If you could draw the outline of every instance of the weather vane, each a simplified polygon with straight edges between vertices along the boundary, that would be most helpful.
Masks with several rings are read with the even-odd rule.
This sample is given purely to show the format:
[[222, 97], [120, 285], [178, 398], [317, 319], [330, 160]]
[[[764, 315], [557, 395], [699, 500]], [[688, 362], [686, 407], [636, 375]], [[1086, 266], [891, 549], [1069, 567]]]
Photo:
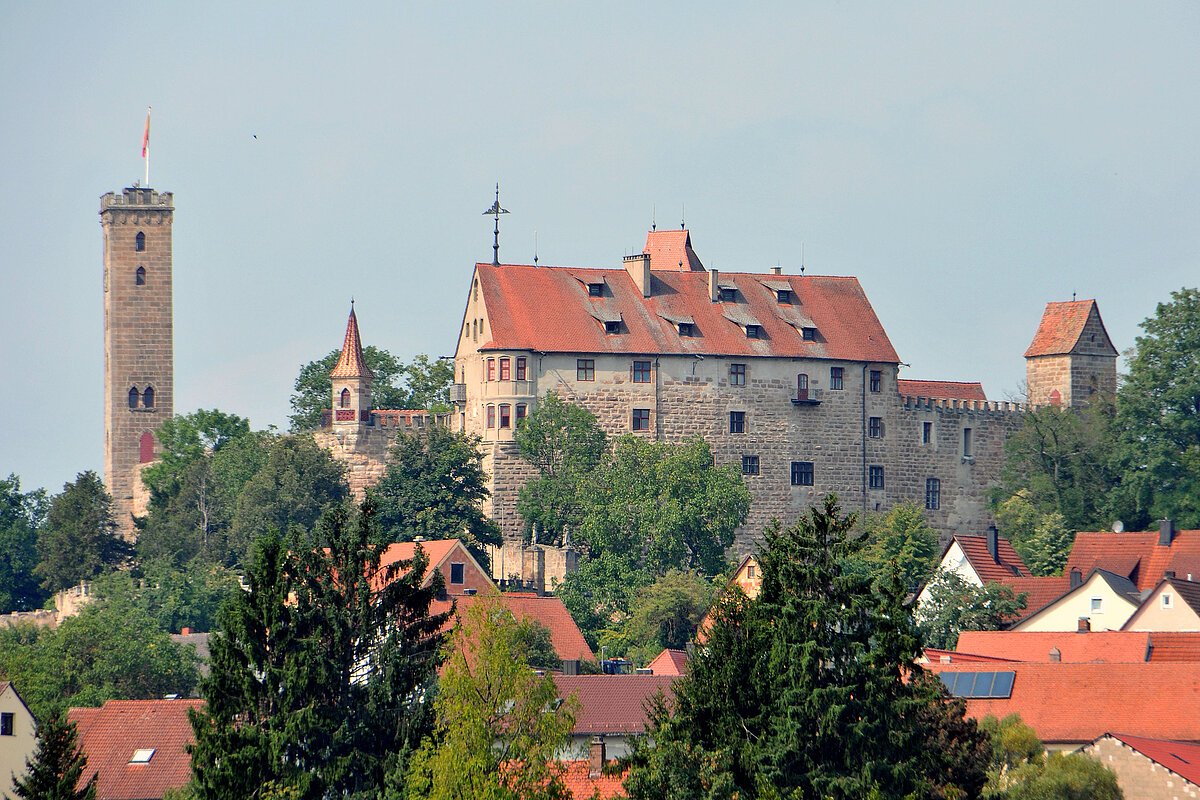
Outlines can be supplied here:
[[499, 201], [499, 185], [497, 181], [495, 200], [491, 207], [482, 214], [493, 216], [495, 220], [493, 249], [494, 253], [493, 260], [493, 266], [499, 266], [500, 264], [498, 256], [499, 244], [498, 244], [499, 228], [499, 219], [501, 214], [507, 214], [511, 212], [501, 207]]

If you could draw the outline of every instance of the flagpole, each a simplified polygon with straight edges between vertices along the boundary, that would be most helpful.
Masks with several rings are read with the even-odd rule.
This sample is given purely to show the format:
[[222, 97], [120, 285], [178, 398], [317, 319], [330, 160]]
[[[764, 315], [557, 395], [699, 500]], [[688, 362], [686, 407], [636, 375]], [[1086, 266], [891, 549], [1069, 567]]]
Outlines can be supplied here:
[[143, 155], [145, 170], [145, 187], [150, 188], [149, 176], [150, 170], [150, 148], [149, 143], [150, 127], [151, 107], [147, 106], [147, 115], [143, 140]]

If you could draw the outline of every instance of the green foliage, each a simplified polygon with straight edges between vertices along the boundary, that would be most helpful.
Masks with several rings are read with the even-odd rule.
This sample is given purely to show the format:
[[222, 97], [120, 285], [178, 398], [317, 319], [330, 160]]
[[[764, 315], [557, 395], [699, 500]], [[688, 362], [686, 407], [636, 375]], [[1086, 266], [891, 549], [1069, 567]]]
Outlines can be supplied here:
[[488, 800], [553, 800], [569, 797], [563, 785], [557, 754], [568, 742], [577, 707], [573, 701], [557, 704], [557, 690], [551, 676], [538, 676], [528, 668], [529, 656], [521, 626], [495, 597], [472, 603], [454, 634], [449, 662], [441, 679], [435, 707], [436, 725], [433, 737], [426, 741], [413, 759], [408, 778], [408, 797], [432, 800], [456, 800], [467, 797]]
[[[453, 364], [448, 361], [430, 358], [423, 354], [417, 355], [409, 364], [404, 364], [387, 351], [367, 345], [363, 350], [363, 360], [374, 376], [371, 390], [373, 407], [381, 409], [424, 409], [442, 411], [449, 409], [449, 387], [453, 380]], [[296, 433], [315, 430], [320, 427], [323, 413], [332, 407], [332, 385], [330, 375], [340, 356], [340, 350], [334, 350], [321, 359], [302, 366], [295, 382], [291, 401], [290, 430]]]
[[53, 592], [72, 586], [123, 564], [128, 560], [130, 549], [118, 534], [112, 511], [112, 500], [96, 473], [88, 471], [79, 474], [74, 482], [64, 485], [64, 491], [51, 500], [45, 523], [38, 534], [37, 549], [40, 561], [35, 570], [46, 590]]
[[759, 556], [763, 589], [754, 601], [735, 591], [725, 595], [716, 608], [708, 640], [690, 662], [688, 674], [676, 684], [673, 714], [662, 701], [651, 710], [649, 740], [635, 748], [626, 785], [630, 798], [748, 798], [974, 797], [983, 787], [990, 750], [986, 738], [964, 714], [963, 703], [948, 700], [939, 682], [914, 665], [920, 642], [902, 602], [904, 591], [897, 574], [878, 584], [850, 567], [863, 543], [848, 536], [855, 519], [842, 516], [832, 496], [790, 528], [769, 527]]
[[644, 665], [658, 655], [664, 648], [683, 649], [694, 637], [698, 627], [714, 600], [715, 590], [713, 582], [695, 573], [678, 570], [669, 570], [652, 584], [641, 589], [632, 602], [628, 618], [621, 624], [602, 631], [598, 642], [605, 647], [610, 656], [624, 656], [638, 664]]
[[1125, 379], [1119, 390], [1112, 458], [1114, 472], [1122, 476], [1122, 483], [1109, 508], [1133, 530], [1146, 528], [1155, 518], [1172, 518], [1178, 528], [1200, 528], [1200, 290], [1185, 288], [1171, 294], [1171, 302], [1158, 304], [1155, 315], [1142, 323], [1144, 335], [1138, 337]]
[[383, 479], [368, 491], [378, 510], [379, 530], [382, 542], [410, 541], [420, 536], [430, 540], [460, 538], [482, 566], [488, 564], [486, 545], [499, 545], [501, 538], [498, 526], [482, 513], [482, 503], [489, 495], [478, 438], [435, 426], [422, 432], [399, 435], [392, 450], [389, 466]]
[[19, 477], [11, 473], [6, 479], [0, 479], [0, 613], [32, 610], [40, 607], [49, 595], [41, 587], [35, 572], [38, 561], [37, 542], [38, 530], [44, 521], [48, 504], [45, 491], [40, 489], [26, 493], [21, 493]]
[[151, 699], [171, 693], [189, 694], [198, 680], [194, 647], [175, 644], [143, 609], [124, 601], [95, 601], [76, 616], [67, 619], [56, 629], [23, 626], [0, 630], [0, 679], [14, 681], [37, 719], [47, 719], [70, 706], [98, 706], [110, 699]]
[[527, 619], [519, 621], [516, 637], [517, 646], [520, 652], [525, 653], [526, 664], [532, 668], [560, 670], [562, 666], [562, 661], [554, 646], [550, 630], [544, 625], [533, 619]]
[[1025, 607], [1026, 593], [1014, 594], [1010, 587], [994, 582], [987, 583], [981, 587], [967, 582], [953, 571], [939, 571], [927, 585], [928, 597], [917, 609], [916, 619], [925, 644], [930, 647], [942, 649], [954, 649], [960, 631], [969, 630], [974, 631], [999, 630]]
[[528, 482], [519, 493], [517, 509], [526, 523], [537, 526], [543, 533], [541, 541], [559, 543], [567, 529], [575, 529], [580, 523], [589, 480], [607, 451], [607, 437], [590, 411], [561, 399], [557, 394], [548, 393], [529, 416], [518, 425], [514, 438], [522, 457], [538, 470], [538, 477]]
[[199, 631], [211, 631], [215, 626], [218, 610], [240, 587], [237, 573], [224, 567], [197, 563], [181, 571], [168, 562], [159, 561], [146, 564], [137, 574], [121, 571], [100, 577], [93, 583], [92, 592], [97, 598], [138, 608], [154, 621], [158, 629], [168, 633], [178, 633], [184, 626]]
[[1038, 511], [1030, 500], [1031, 494], [1030, 490], [1022, 489], [999, 505], [995, 511], [999, 528], [1011, 542], [1034, 576], [1060, 575], [1073, 547], [1074, 532], [1068, 528], [1063, 515], [1056, 511], [1045, 513]]
[[1041, 763], [1030, 763], [1017, 768], [1011, 775], [1011, 784], [1003, 796], [1008, 800], [1122, 800], [1123, 796], [1114, 773], [1099, 761], [1083, 753], [1052, 753]]
[[15, 796], [24, 800], [95, 800], [97, 775], [92, 776], [82, 787], [78, 786], [87, 762], [86, 757], [80, 749], [75, 725], [59, 715], [45, 718], [38, 727], [37, 746], [33, 758], [26, 762], [26, 775], [14, 781]]
[[914, 591], [932, 572], [938, 557], [938, 534], [926, 521], [923, 510], [914, 503], [905, 502], [897, 505], [885, 515], [874, 514], [867, 517], [864, 527], [864, 546], [854, 561], [860, 570], [878, 580], [885, 579], [894, 568], [899, 570], [900, 580], [907, 591]]
[[192, 464], [200, 460], [207, 454], [219, 451], [224, 445], [249, 433], [249, 423], [246, 419], [214, 409], [208, 410], [201, 409], [190, 414], [174, 416], [163, 422], [155, 433], [161, 450], [158, 460], [142, 472], [142, 481], [151, 492], [152, 501], [160, 503], [179, 492], [184, 474]]
[[416, 558], [381, 569], [371, 504], [366, 502], [352, 521], [341, 505], [329, 511], [315, 537], [269, 533], [257, 539], [247, 575], [249, 591], [237, 593], [221, 613], [221, 631], [211, 641], [211, 675], [201, 683], [207, 707], [191, 717], [196, 738], [193, 754], [194, 779], [198, 798], [267, 798], [376, 797], [387, 775], [403, 773], [408, 755], [429, 727], [429, 701], [447, 614], [430, 615], [428, 608], [442, 588], [439, 574], [424, 588], [428, 559], [420, 549]]

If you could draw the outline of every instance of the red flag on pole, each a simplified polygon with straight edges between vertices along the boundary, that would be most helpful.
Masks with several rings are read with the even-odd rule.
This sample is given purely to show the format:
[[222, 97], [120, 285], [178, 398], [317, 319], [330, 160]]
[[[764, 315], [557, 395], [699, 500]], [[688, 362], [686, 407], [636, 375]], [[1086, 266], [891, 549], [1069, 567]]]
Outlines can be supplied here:
[[150, 107], [148, 107], [143, 137], [142, 148], [142, 157], [146, 158], [148, 154], [148, 144], [150, 132]]

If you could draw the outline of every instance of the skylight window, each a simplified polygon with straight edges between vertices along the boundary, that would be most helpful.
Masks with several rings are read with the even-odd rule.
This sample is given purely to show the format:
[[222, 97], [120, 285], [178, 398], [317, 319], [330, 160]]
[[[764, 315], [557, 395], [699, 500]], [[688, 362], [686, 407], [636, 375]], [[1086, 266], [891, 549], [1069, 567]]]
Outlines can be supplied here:
[[147, 748], [145, 749], [138, 749], [134, 751], [129, 761], [132, 764], [145, 764], [150, 762], [156, 751], [156, 748]]
[[1012, 670], [1002, 672], [940, 672], [939, 677], [951, 695], [966, 699], [1006, 699], [1011, 697], [1015, 674]]

